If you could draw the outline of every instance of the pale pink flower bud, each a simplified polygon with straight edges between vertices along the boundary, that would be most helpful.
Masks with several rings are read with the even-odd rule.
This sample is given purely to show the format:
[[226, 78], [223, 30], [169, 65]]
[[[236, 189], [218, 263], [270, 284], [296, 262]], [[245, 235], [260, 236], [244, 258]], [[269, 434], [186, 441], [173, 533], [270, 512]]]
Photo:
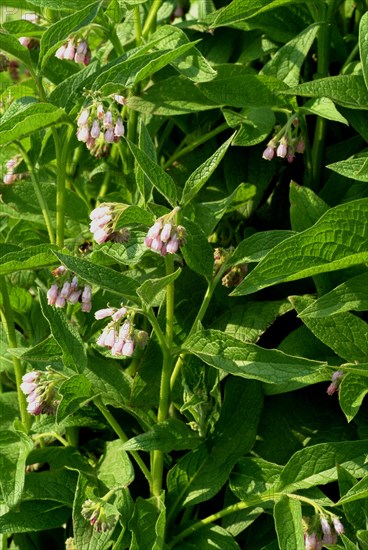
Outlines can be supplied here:
[[76, 52], [74, 57], [74, 61], [79, 64], [84, 64], [85, 60], [85, 54], [80, 53]]
[[100, 135], [101, 132], [99, 123], [97, 119], [95, 119], [92, 124], [91, 131], [90, 133], [93, 138], [97, 139]]
[[30, 402], [27, 407], [27, 411], [28, 413], [33, 415], [37, 415], [41, 414], [42, 410], [42, 404], [38, 401], [32, 401], [34, 402]]
[[8, 160], [5, 165], [8, 171], [12, 171], [17, 165], [18, 163], [18, 159], [16, 158], [12, 158]]
[[84, 61], [85, 62], [83, 62], [85, 66], [89, 65], [89, 64], [91, 60], [91, 52], [88, 48], [86, 55], [85, 53]]
[[329, 522], [326, 517], [321, 517], [321, 521], [320, 519], [321, 524], [321, 528], [324, 535], [330, 535], [331, 533], [331, 527]]
[[122, 307], [113, 313], [112, 316], [113, 321], [117, 322], [118, 321], [125, 316], [127, 312], [127, 308], [126, 307]]
[[100, 119], [104, 118], [104, 109], [102, 104], [99, 104], [97, 107], [97, 112], [96, 110], [97, 118]]
[[92, 290], [90, 285], [85, 285], [82, 295], [82, 302], [90, 302], [92, 297]]
[[82, 110], [78, 118], [77, 122], [78, 126], [83, 126], [87, 124], [88, 122], [90, 113], [88, 109], [83, 109], [85, 110]]
[[161, 240], [165, 243], [170, 239], [172, 228], [172, 224], [170, 223], [166, 223], [163, 228], [160, 235]]
[[273, 159], [275, 155], [275, 148], [270, 146], [266, 146], [268, 147], [263, 151], [262, 158], [269, 161]]
[[38, 379], [40, 374], [39, 371], [32, 371], [28, 373], [27, 373], [22, 377], [22, 381], [27, 383], [31, 383], [37, 380]]
[[74, 58], [75, 53], [75, 49], [73, 41], [70, 40], [68, 43], [64, 53], [64, 59], [69, 60], [73, 60]]
[[114, 95], [114, 100], [121, 105], [125, 105], [126, 103], [125, 97], [120, 95]]
[[78, 130], [76, 136], [78, 141], [86, 143], [88, 140], [90, 136], [89, 134], [89, 130], [88, 126], [80, 126]]
[[109, 348], [112, 348], [115, 343], [116, 337], [116, 333], [114, 328], [110, 329], [106, 336], [105, 341], [105, 346]]
[[20, 37], [18, 40], [21, 45], [26, 48], [28, 48], [31, 42], [31, 38], [27, 37]]
[[85, 142], [88, 150], [91, 151], [94, 149], [95, 145], [95, 139], [91, 137], [90, 136], [86, 142]]
[[85, 55], [87, 53], [88, 47], [87, 42], [84, 40], [82, 40], [82, 41], [78, 43], [76, 51], [76, 53]]
[[82, 291], [80, 290], [75, 290], [73, 291], [72, 291], [68, 298], [68, 302], [71, 304], [76, 304], [79, 300]]
[[73, 276], [71, 283], [71, 290], [73, 291], [77, 289], [78, 287], [78, 280], [77, 276]]
[[285, 137], [282, 137], [280, 141], [278, 148], [277, 146], [276, 154], [278, 157], [285, 158], [287, 154], [287, 141]]
[[126, 340], [128, 337], [131, 331], [131, 327], [130, 323], [126, 322], [120, 327], [119, 334], [119, 340]]
[[55, 57], [56, 57], [61, 60], [65, 59], [64, 58], [65, 52], [67, 47], [64, 43], [64, 45], [60, 46], [55, 53]]
[[178, 241], [176, 233], [174, 233], [174, 234], [167, 244], [166, 245], [167, 252], [171, 254], [175, 254], [177, 251], [179, 247], [179, 241]]
[[96, 311], [94, 315], [94, 316], [96, 320], [100, 320], [110, 316], [115, 312], [115, 309], [113, 308], [104, 308], [106, 309], [101, 309]]
[[332, 517], [332, 523], [333, 521], [334, 528], [337, 534], [339, 535], [343, 534], [345, 530], [343, 525], [339, 519], [335, 516]]
[[63, 308], [64, 307], [66, 302], [65, 298], [64, 298], [59, 295], [58, 295], [55, 302], [55, 307], [59, 308]]
[[99, 336], [97, 340], [97, 344], [103, 347], [105, 346], [105, 342], [108, 332], [105, 328], [104, 330]]
[[60, 295], [61, 298], [68, 298], [68, 297], [70, 293], [70, 286], [71, 286], [69, 282], [65, 282], [61, 290]]
[[148, 230], [147, 237], [153, 239], [159, 236], [160, 233], [162, 229], [162, 222], [161, 220], [157, 220], [154, 225]]
[[63, 274], [67, 271], [66, 267], [62, 265], [60, 265], [52, 271], [52, 274], [56, 277], [57, 277]]
[[163, 244], [160, 238], [159, 237], [152, 239], [151, 250], [158, 252], [161, 250]]
[[113, 143], [114, 141], [114, 131], [112, 128], [108, 128], [105, 132], [104, 135], [104, 139], [106, 143]]
[[111, 111], [107, 111], [104, 115], [103, 120], [103, 124], [105, 128], [111, 128], [113, 124], [113, 119]]
[[331, 545], [335, 545], [337, 542], [337, 536], [338, 535], [330, 533], [332, 534], [324, 534], [323, 537], [323, 543]]
[[38, 386], [37, 383], [33, 382], [22, 382], [24, 383], [20, 384], [20, 388], [25, 395], [29, 395], [30, 394], [35, 390], [36, 390]]
[[107, 240], [109, 236], [109, 232], [108, 234], [103, 228], [101, 228], [94, 232], [94, 237], [95, 241], [99, 244], [101, 244]]
[[47, 292], [47, 297], [49, 306], [50, 305], [55, 305], [56, 300], [58, 296], [58, 286], [57, 284], [53, 284]]
[[322, 541], [318, 539], [317, 540], [317, 544], [316, 542], [315, 550], [322, 550], [323, 548], [323, 541]]
[[12, 173], [8, 173], [4, 175], [3, 179], [3, 183], [9, 185], [14, 183], [17, 179], [17, 175]]
[[167, 249], [167, 243], [163, 243], [162, 247], [160, 252], [162, 256], [166, 256], [168, 252]]
[[118, 340], [117, 339], [112, 347], [111, 352], [112, 355], [117, 356], [122, 354], [122, 350], [125, 342], [119, 339]]
[[125, 342], [121, 352], [123, 356], [127, 356], [129, 357], [133, 355], [134, 351], [134, 341], [130, 339], [127, 339]]
[[340, 379], [343, 376], [344, 372], [340, 370], [337, 370], [339, 371], [335, 371], [332, 375], [331, 380], [333, 382]]
[[297, 143], [296, 147], [296, 151], [299, 153], [303, 154], [305, 150], [305, 144], [304, 140], [299, 140]]
[[81, 311], [89, 313], [91, 311], [92, 307], [92, 306], [91, 302], [82, 302]]
[[294, 148], [289, 146], [287, 149], [287, 160], [290, 164], [291, 163], [293, 162], [295, 157], [294, 152]]
[[101, 217], [105, 216], [108, 212], [109, 214], [110, 210], [109, 206], [99, 206], [101, 207], [96, 207], [95, 209], [91, 211], [90, 216], [89, 216], [91, 220], [103, 218]]
[[147, 236], [144, 241], [145, 245], [149, 248], [151, 248], [152, 243], [153, 239]]
[[118, 137], [124, 136], [125, 132], [125, 130], [122, 119], [119, 117], [116, 122], [116, 124], [114, 130], [114, 135]]
[[33, 13], [24, 13], [21, 18], [23, 20], [30, 21], [28, 22], [34, 23], [38, 23], [39, 20], [39, 16], [37, 14]]
[[310, 534], [305, 534], [304, 541], [306, 550], [316, 550], [316, 546], [318, 541], [318, 537], [317, 536], [314, 532]]

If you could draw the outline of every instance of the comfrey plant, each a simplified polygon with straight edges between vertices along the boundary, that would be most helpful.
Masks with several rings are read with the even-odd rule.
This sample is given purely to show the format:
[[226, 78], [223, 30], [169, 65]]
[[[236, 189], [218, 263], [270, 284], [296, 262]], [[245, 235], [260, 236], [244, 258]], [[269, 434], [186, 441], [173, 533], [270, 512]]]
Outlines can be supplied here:
[[368, 363], [367, 321], [368, 205], [367, 191], [368, 9], [363, 0], [273, 1], [81, 0], [9, 0], [2, 3], [0, 42], [0, 163], [0, 547], [13, 549], [126, 550], [240, 549], [267, 550], [367, 549], [366, 501], [368, 480], [366, 403]]

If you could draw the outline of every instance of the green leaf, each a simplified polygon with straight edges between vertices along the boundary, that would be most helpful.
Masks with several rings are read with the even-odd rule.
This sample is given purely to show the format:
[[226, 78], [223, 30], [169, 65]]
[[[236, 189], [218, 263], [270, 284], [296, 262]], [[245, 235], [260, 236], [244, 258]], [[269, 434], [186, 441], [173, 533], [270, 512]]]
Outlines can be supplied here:
[[162, 422], [154, 425], [152, 429], [147, 432], [134, 437], [124, 444], [122, 448], [127, 451], [142, 450], [147, 451], [158, 450], [164, 452], [169, 452], [196, 448], [200, 442], [199, 435], [181, 421], [173, 418], [170, 418]]
[[100, 1], [91, 3], [82, 9], [68, 16], [61, 19], [49, 27], [42, 37], [40, 45], [40, 63], [43, 68], [47, 61], [56, 50], [60, 46], [64, 43], [71, 34], [75, 33], [80, 29], [88, 25], [93, 21], [97, 14], [100, 6]]
[[98, 479], [104, 483], [109, 490], [119, 488], [126, 487], [134, 481], [134, 468], [125, 450], [125, 446], [120, 439], [106, 442], [104, 454], [98, 465]]
[[209, 524], [202, 527], [177, 545], [173, 546], [178, 550], [197, 550], [201, 548], [228, 550], [240, 550], [240, 547], [228, 531], [228, 530], [218, 525]]
[[35, 269], [49, 266], [55, 263], [55, 257], [52, 251], [57, 249], [55, 245], [38, 245], [36, 246], [28, 247], [23, 250], [15, 252], [10, 252], [2, 257], [2, 263], [0, 267], [0, 275], [12, 274], [15, 271], [22, 270]]
[[314, 301], [299, 314], [305, 319], [306, 317], [318, 318], [325, 317], [339, 313], [352, 310], [357, 311], [363, 311], [368, 310], [368, 299], [367, 276], [367, 272], [364, 272], [343, 282], [332, 290]]
[[363, 76], [357, 75], [339, 75], [315, 80], [310, 82], [306, 82], [283, 92], [289, 94], [310, 97], [326, 97], [340, 105], [353, 109], [368, 109], [368, 93]]
[[323, 368], [325, 363], [288, 355], [278, 350], [265, 349], [253, 344], [244, 343], [222, 332], [213, 330], [205, 330], [197, 332], [185, 341], [182, 347], [183, 351], [194, 354], [207, 364], [236, 376], [253, 379], [272, 384], [283, 384], [297, 382], [301, 385], [313, 383], [329, 379], [330, 372]]
[[344, 544], [345, 549], [348, 550], [359, 550], [359, 546], [358, 545], [353, 543], [351, 540], [346, 537], [347, 536], [343, 534], [342, 533], [341, 538]]
[[291, 281], [363, 263], [368, 261], [368, 227], [366, 223], [368, 211], [368, 199], [362, 199], [340, 205], [327, 211], [312, 227], [294, 236], [273, 248], [267, 255], [232, 293], [233, 296], [246, 295], [281, 282]]
[[60, 10], [64, 10], [69, 12], [81, 9], [85, 6], [85, 0], [74, 0], [72, 5], [69, 0], [27, 0], [29, 4], [33, 4], [38, 11], [42, 8], [47, 8], [58, 11]]
[[[157, 162], [157, 157], [156, 150], [151, 137], [146, 126], [143, 121], [143, 117], [140, 117], [139, 122], [139, 138], [138, 143], [139, 149], [144, 151], [151, 159], [152, 161]], [[145, 175], [139, 165], [137, 165], [135, 170], [137, 187], [140, 192], [143, 201], [143, 205], [146, 206], [147, 202], [152, 201], [152, 191], [153, 187], [151, 182]], [[149, 223], [146, 225], [152, 225], [153, 220]], [[147, 213], [148, 214], [147, 210], [143, 210]]]
[[0, 34], [0, 50], [8, 53], [12, 56], [16, 58], [23, 63], [29, 68], [32, 64], [30, 54], [28, 49], [21, 45], [18, 39], [10, 34], [6, 34], [2, 31]]
[[143, 243], [147, 234], [139, 231], [131, 231], [128, 242], [124, 243], [117, 243], [109, 242], [103, 243], [100, 247], [96, 247], [94, 252], [91, 255], [91, 260], [94, 260], [95, 252], [98, 254], [101, 252], [110, 258], [123, 265], [133, 266], [139, 263], [144, 255], [148, 252], [148, 247]]
[[348, 120], [338, 111], [333, 102], [333, 101], [325, 97], [319, 97], [321, 98], [312, 99], [306, 102], [300, 109], [301, 113], [311, 114], [319, 116], [328, 120], [339, 122], [349, 126]]
[[166, 287], [168, 285], [174, 282], [178, 278], [181, 273], [181, 268], [178, 268], [175, 272], [168, 275], [159, 279], [149, 279], [145, 280], [143, 284], [137, 289], [137, 294], [146, 305], [150, 307], [156, 304], [156, 298]]
[[64, 111], [48, 103], [32, 103], [11, 116], [0, 120], [0, 146], [9, 142], [21, 139], [32, 133], [58, 123], [65, 122], [68, 120]]
[[260, 494], [271, 490], [279, 480], [279, 475], [282, 470], [282, 466], [267, 461], [261, 458], [246, 457], [240, 458], [231, 474], [229, 486], [231, 490], [239, 500], [247, 501], [254, 497], [257, 499]]
[[106, 267], [96, 265], [86, 260], [59, 253], [54, 253], [66, 267], [90, 283], [98, 285], [102, 289], [108, 290], [113, 293], [137, 303], [136, 289], [139, 287], [139, 283], [123, 274]]
[[263, 107], [252, 107], [243, 109], [240, 114], [223, 108], [223, 113], [226, 121], [231, 127], [241, 125], [234, 139], [232, 144], [238, 146], [250, 146], [255, 145], [265, 140], [272, 130], [276, 121], [275, 116], [271, 108]]
[[313, 225], [328, 209], [328, 205], [309, 188], [299, 185], [294, 182], [291, 182], [289, 195], [290, 203], [290, 218], [292, 229], [299, 232], [307, 229]]
[[283, 496], [279, 501], [275, 503], [274, 510], [274, 516], [279, 548], [283, 550], [305, 550], [301, 503], [302, 502]]
[[[4, 430], [0, 432], [0, 487], [3, 501], [11, 508], [15, 506], [20, 501], [25, 481], [25, 467], [27, 456], [33, 447], [33, 442], [27, 435], [21, 432], [9, 431]], [[0, 519], [0, 526], [3, 526], [3, 521], [4, 515]], [[0, 528], [0, 532], [9, 532], [4, 531]]]
[[340, 313], [331, 316], [319, 318], [303, 317], [302, 311], [311, 303], [313, 299], [309, 297], [294, 296], [289, 298], [291, 302], [307, 327], [314, 333], [317, 338], [332, 349], [338, 355], [349, 362], [365, 362], [368, 354], [367, 323], [358, 317], [348, 312]]
[[[218, 492], [227, 480], [230, 472], [237, 460], [251, 449], [254, 444], [257, 431], [257, 427], [263, 404], [263, 395], [259, 384], [253, 381], [238, 380], [234, 378], [229, 378], [226, 383], [224, 400], [219, 419], [215, 426], [213, 433], [197, 448], [180, 459], [168, 474], [168, 509], [175, 513], [177, 506], [182, 502], [184, 507], [208, 500]], [[234, 403], [238, 404], [235, 408]]]
[[277, 78], [289, 86], [296, 86], [299, 82], [301, 67], [317, 35], [320, 25], [315, 23], [305, 29], [277, 51], [275, 55], [265, 65], [259, 73]]
[[[19, 313], [29, 313], [32, 306], [33, 300], [31, 295], [29, 291], [23, 288], [18, 286], [13, 285], [8, 287], [8, 292], [10, 304], [13, 311]], [[3, 303], [2, 293], [0, 294], [0, 307]]]
[[26, 361], [47, 362], [51, 362], [61, 357], [62, 355], [62, 349], [54, 338], [51, 336], [46, 339], [40, 342], [34, 346], [25, 350], [19, 358]]
[[25, 480], [25, 486], [22, 495], [22, 501], [55, 501], [65, 506], [72, 507], [75, 491], [78, 475], [76, 472], [68, 469], [56, 469], [58, 470], [45, 471], [34, 473], [27, 473]]
[[61, 505], [57, 505], [54, 501], [30, 501], [19, 504], [19, 510], [8, 512], [0, 517], [0, 533], [22, 533], [47, 530], [59, 527], [68, 521], [70, 514], [70, 508]]
[[232, 141], [235, 135], [232, 135], [229, 139], [224, 142], [212, 156], [203, 163], [190, 175], [185, 184], [180, 204], [184, 207], [192, 200], [211, 176], [220, 163]]
[[[350, 524], [354, 527], [355, 531], [366, 527], [365, 510], [368, 500], [363, 498], [363, 501], [355, 501], [342, 505], [344, 514]], [[338, 482], [340, 495], [340, 499], [344, 497], [348, 491], [352, 489], [357, 484], [357, 479], [345, 470], [344, 468], [338, 467]]]
[[345, 177], [353, 179], [359, 181], [368, 182], [368, 158], [365, 156], [361, 156], [363, 157], [354, 158], [337, 162], [326, 166], [326, 167]]
[[363, 74], [366, 86], [368, 87], [368, 65], [367, 61], [368, 53], [368, 14], [364, 13], [360, 19], [359, 28], [359, 45], [360, 57], [362, 64]]
[[329, 483], [337, 479], [337, 465], [344, 467], [348, 472], [357, 477], [362, 477], [366, 475], [367, 471], [367, 467], [365, 462], [367, 441], [344, 441], [336, 443], [331, 442], [319, 444], [307, 447], [295, 453], [285, 466], [280, 475], [280, 483], [277, 489], [286, 492], [295, 492], [295, 491]]
[[352, 373], [346, 373], [343, 378], [339, 387], [339, 401], [341, 408], [349, 422], [356, 416], [365, 396], [368, 392], [367, 382], [366, 378]]
[[145, 175], [152, 184], [174, 208], [176, 206], [177, 196], [175, 183], [169, 174], [166, 172], [143, 151], [132, 142], [128, 141], [128, 144], [137, 163]]
[[86, 402], [91, 398], [91, 384], [84, 375], [76, 375], [63, 382], [59, 389], [59, 393], [61, 394], [62, 398], [57, 410], [57, 422], [60, 423], [71, 414], [75, 412]]
[[130, 550], [140, 550], [144, 549], [161, 550], [164, 546], [166, 509], [165, 511], [164, 499], [163, 495], [159, 497], [155, 497], [145, 500], [139, 496], [136, 501], [133, 516], [128, 526], [132, 532], [132, 540]]
[[42, 312], [49, 324], [52, 335], [59, 345], [63, 352], [63, 361], [66, 366], [77, 372], [82, 372], [80, 371], [87, 366], [87, 357], [83, 342], [76, 327], [68, 321], [64, 312], [57, 308], [48, 305], [44, 294], [40, 290], [39, 296]]
[[214, 262], [212, 248], [207, 239], [200, 226], [186, 218], [184, 224], [184, 225], [187, 232], [185, 245], [180, 248], [186, 263], [187, 263], [188, 267], [197, 273], [207, 278], [212, 277]]
[[259, 262], [276, 246], [296, 234], [294, 231], [286, 230], [271, 230], [269, 231], [263, 231], [254, 234], [240, 242], [238, 246], [235, 250], [229, 261], [229, 265], [236, 265], [244, 263]]

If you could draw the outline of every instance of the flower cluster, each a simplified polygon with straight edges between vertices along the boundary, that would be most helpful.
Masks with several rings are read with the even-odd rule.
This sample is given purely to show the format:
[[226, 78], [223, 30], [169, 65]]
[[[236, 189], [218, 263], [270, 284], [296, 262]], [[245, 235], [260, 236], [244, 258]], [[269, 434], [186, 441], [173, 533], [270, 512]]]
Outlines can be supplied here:
[[163, 216], [157, 219], [153, 226], [149, 229], [144, 242], [147, 247], [154, 251], [159, 253], [163, 256], [170, 254], [174, 254], [178, 251], [179, 247], [185, 244], [186, 240], [186, 231], [184, 227], [180, 225], [176, 225], [175, 220], [178, 208], [175, 208], [169, 215]]
[[304, 530], [305, 530], [304, 537], [304, 542], [306, 550], [321, 550], [325, 544], [332, 545], [337, 544], [337, 537], [344, 533], [344, 527], [340, 520], [335, 516], [328, 518], [325, 516], [316, 515], [312, 518], [303, 518]]
[[[236, 265], [226, 270], [223, 275], [222, 280], [222, 285], [226, 287], [235, 287], [239, 285], [243, 280], [248, 270], [248, 267], [246, 263]], [[221, 248], [216, 248], [214, 251], [214, 275], [216, 275], [225, 262], [227, 257], [233, 250], [232, 248], [225, 250]]]
[[289, 163], [293, 162], [296, 153], [304, 154], [305, 146], [305, 142], [299, 131], [298, 120], [296, 117], [291, 117], [284, 127], [279, 130], [268, 143], [266, 149], [263, 151], [262, 158], [266, 160], [271, 160], [276, 157], [286, 158]]
[[92, 296], [92, 290], [90, 285], [85, 285], [79, 286], [79, 282], [76, 276], [71, 276], [67, 269], [63, 266], [60, 266], [52, 272], [54, 276], [58, 278], [58, 282], [52, 284], [47, 293], [48, 304], [62, 309], [68, 303], [75, 304], [80, 300], [82, 304], [81, 308], [83, 312], [90, 312], [92, 306], [91, 302]]
[[108, 240], [115, 242], [127, 242], [130, 236], [129, 231], [125, 228], [115, 231], [114, 228], [120, 215], [125, 209], [127, 205], [118, 205], [114, 203], [104, 203], [93, 210], [90, 214], [91, 223], [90, 224], [90, 230], [93, 234], [94, 239], [99, 245]]
[[114, 527], [116, 520], [115, 516], [107, 516], [105, 509], [105, 503], [102, 499], [98, 502], [88, 499], [82, 504], [81, 514], [85, 520], [89, 521], [89, 523], [93, 526], [95, 530], [99, 532], [103, 531], [104, 532]]
[[6, 162], [5, 166], [7, 170], [7, 171], [3, 178], [3, 182], [8, 185], [13, 184], [15, 181], [23, 179], [26, 175], [26, 173], [15, 173], [15, 171], [17, 167], [20, 163], [20, 158], [17, 154], [15, 157], [13, 157]]
[[54, 56], [62, 60], [73, 60], [77, 63], [82, 64], [86, 66], [90, 63], [91, 56], [91, 52], [85, 39], [77, 40], [74, 38], [70, 38], [67, 43], [58, 48]]
[[[108, 153], [108, 148], [110, 144], [118, 142], [125, 133], [123, 121], [118, 110], [112, 103], [106, 111], [103, 103], [94, 103], [87, 107], [83, 108], [78, 117], [77, 122], [78, 128], [76, 136], [79, 141], [84, 142], [93, 155], [97, 157], [103, 156]], [[116, 103], [123, 104], [124, 100], [123, 96], [116, 95], [114, 98]]]
[[27, 397], [27, 411], [33, 415], [47, 414], [51, 415], [54, 414], [59, 403], [59, 399], [56, 399], [57, 393], [54, 385], [61, 380], [60, 376], [56, 373], [49, 371], [45, 372], [39, 371], [33, 371], [24, 375], [20, 387], [22, 391]]
[[344, 374], [343, 371], [338, 370], [334, 372], [331, 378], [331, 383], [328, 387], [327, 389], [327, 393], [328, 395], [332, 395], [338, 390]]
[[131, 357], [137, 344], [143, 348], [147, 344], [148, 338], [148, 334], [144, 331], [136, 331], [129, 315], [126, 307], [123, 306], [119, 309], [110, 307], [96, 311], [95, 318], [99, 320], [111, 317], [111, 320], [103, 330], [97, 340], [97, 344], [103, 347], [107, 347], [113, 356], [122, 356]]

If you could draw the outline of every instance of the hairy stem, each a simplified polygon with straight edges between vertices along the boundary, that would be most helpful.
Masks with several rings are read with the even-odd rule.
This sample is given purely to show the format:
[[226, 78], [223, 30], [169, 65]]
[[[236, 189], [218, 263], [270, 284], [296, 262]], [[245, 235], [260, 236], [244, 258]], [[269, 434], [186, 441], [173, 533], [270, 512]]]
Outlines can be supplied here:
[[162, 0], [154, 0], [149, 13], [145, 22], [142, 33], [142, 37], [145, 38], [152, 32], [154, 31], [156, 27], [156, 23], [157, 13], [162, 3]]

